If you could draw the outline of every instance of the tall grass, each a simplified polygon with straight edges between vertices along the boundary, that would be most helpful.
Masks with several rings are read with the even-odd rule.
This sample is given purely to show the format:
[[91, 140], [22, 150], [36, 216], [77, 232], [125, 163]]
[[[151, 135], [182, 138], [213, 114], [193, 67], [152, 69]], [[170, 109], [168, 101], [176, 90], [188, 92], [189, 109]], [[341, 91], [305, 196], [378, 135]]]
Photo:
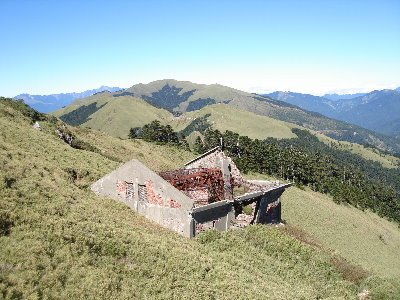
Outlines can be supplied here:
[[32, 128], [30, 119], [0, 101], [0, 298], [9, 299], [230, 299], [318, 299], [325, 298], [354, 299], [363, 287], [345, 279], [332, 262], [331, 255], [312, 245], [308, 245], [286, 233], [273, 227], [251, 226], [244, 230], [233, 230], [223, 234], [212, 231], [207, 232], [195, 239], [190, 240], [162, 228], [138, 215], [122, 204], [109, 199], [95, 196], [89, 189], [89, 184], [114, 169], [124, 161], [137, 157], [155, 170], [174, 169], [193, 155], [175, 148], [154, 146], [143, 142], [122, 141], [90, 130], [67, 127], [76, 137], [94, 147], [87, 150], [72, 148], [57, 137], [53, 130], [59, 125], [45, 120], [41, 121], [42, 132]]

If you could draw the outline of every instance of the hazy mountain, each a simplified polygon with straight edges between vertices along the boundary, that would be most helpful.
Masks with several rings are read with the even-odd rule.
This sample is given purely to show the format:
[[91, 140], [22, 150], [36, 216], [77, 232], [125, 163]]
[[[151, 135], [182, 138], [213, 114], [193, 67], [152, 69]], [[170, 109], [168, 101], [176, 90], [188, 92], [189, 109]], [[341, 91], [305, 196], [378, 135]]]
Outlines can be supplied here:
[[265, 96], [299, 106], [304, 109], [320, 113], [326, 116], [361, 126], [368, 129], [385, 134], [393, 136], [400, 136], [399, 126], [397, 124], [400, 114], [400, 93], [396, 90], [383, 90], [379, 91], [375, 91], [352, 98], [336, 100], [331, 100], [325, 97], [319, 97], [311, 95], [288, 92], [275, 92]]
[[396, 136], [400, 135], [400, 131], [397, 124], [400, 117], [400, 92], [393, 90], [384, 90], [380, 91], [374, 91], [363, 96], [348, 100], [338, 101], [340, 105], [337, 109], [339, 113], [338, 116], [339, 119], [353, 123], [372, 130], [383, 133]]
[[[135, 127], [152, 119], [157, 119], [170, 122], [172, 115], [179, 116], [176, 120], [185, 119], [186, 112], [195, 111], [207, 106], [220, 103], [258, 115], [265, 116], [319, 132], [335, 139], [363, 144], [369, 144], [388, 151], [400, 152], [400, 142], [396, 139], [392, 139], [357, 126], [332, 119], [317, 113], [311, 112], [285, 102], [258, 95], [245, 92], [217, 84], [208, 85], [191, 83], [186, 81], [166, 80], [160, 80], [146, 84], [137, 84], [128, 89], [119, 92], [99, 94], [79, 100], [54, 113], [66, 122], [76, 125], [81, 125], [105, 131], [120, 137], [127, 137], [130, 127]], [[246, 126], [245, 122], [239, 118], [237, 122], [244, 122], [242, 126]], [[227, 110], [227, 115], [233, 112]], [[253, 122], [258, 122], [255, 117]], [[146, 102], [152, 105], [145, 105]]]
[[336, 93], [332, 94], [327, 94], [323, 95], [324, 98], [335, 101], [338, 100], [347, 99], [351, 99], [362, 96], [366, 95], [366, 93], [362, 93], [346, 94], [339, 94]]
[[26, 93], [17, 95], [13, 98], [18, 99], [22, 99], [27, 104], [38, 111], [46, 113], [52, 111], [59, 109], [69, 104], [75, 100], [81, 98], [87, 97], [97, 93], [106, 91], [111, 92], [116, 92], [122, 89], [118, 87], [114, 87], [102, 86], [97, 89], [88, 90], [83, 92], [77, 93], [65, 93], [46, 95], [31, 95]]
[[385, 132], [394, 136], [399, 139], [400, 139], [400, 118], [398, 118], [389, 122], [384, 122], [386, 123], [382, 124], [380, 130], [383, 132]]
[[315, 112], [317, 112], [330, 117], [335, 117], [335, 110], [336, 112], [334, 101], [331, 100], [324, 97], [314, 96], [315, 95], [297, 93], [291, 92], [284, 92], [279, 91], [264, 95], [271, 98], [282, 101], [298, 106], [303, 109]]

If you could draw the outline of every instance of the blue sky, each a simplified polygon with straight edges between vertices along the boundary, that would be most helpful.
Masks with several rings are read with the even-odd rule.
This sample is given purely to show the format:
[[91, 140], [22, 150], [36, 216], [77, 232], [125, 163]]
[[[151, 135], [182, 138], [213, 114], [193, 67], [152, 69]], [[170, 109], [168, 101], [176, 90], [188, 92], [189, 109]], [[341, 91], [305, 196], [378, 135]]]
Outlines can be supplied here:
[[400, 0], [296, 1], [217, 1], [152, 1], [82, 1], [0, 0], [0, 96], [14, 96], [23, 92], [39, 94], [80, 91], [106, 85], [128, 87], [140, 82], [145, 83], [158, 79], [171, 78], [202, 83], [217, 83], [252, 92], [264, 92], [278, 90], [288, 90], [318, 94], [334, 91], [353, 92], [396, 87], [400, 86]]

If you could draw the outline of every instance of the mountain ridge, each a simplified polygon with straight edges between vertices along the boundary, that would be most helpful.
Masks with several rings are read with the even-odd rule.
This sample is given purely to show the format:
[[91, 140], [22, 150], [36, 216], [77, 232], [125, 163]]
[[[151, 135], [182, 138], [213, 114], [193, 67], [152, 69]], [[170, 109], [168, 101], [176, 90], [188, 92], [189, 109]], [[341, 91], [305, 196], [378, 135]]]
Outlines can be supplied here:
[[352, 99], [357, 97], [366, 95], [368, 93], [360, 93], [344, 94], [332, 93], [328, 93], [321, 96], [323, 97], [333, 101], [347, 99]]
[[379, 133], [396, 137], [400, 137], [400, 131], [397, 126], [393, 126], [393, 122], [398, 122], [398, 117], [400, 114], [400, 94], [399, 89], [393, 90], [388, 89], [382, 90], [375, 90], [363, 95], [356, 97], [347, 99], [333, 100], [323, 97], [316, 96], [291, 92], [276, 92], [266, 95], [272, 98], [296, 105], [304, 109], [320, 113], [328, 117], [357, 125]]
[[[102, 110], [108, 108], [114, 100], [123, 97], [126, 101], [140, 99], [155, 107], [169, 111], [172, 115], [177, 116], [215, 104], [224, 104], [252, 113], [290, 123], [308, 129], [316, 131], [338, 140], [354, 142], [361, 144], [370, 144], [382, 150], [400, 153], [400, 141], [390, 139], [384, 135], [378, 134], [360, 127], [330, 118], [318, 113], [306, 110], [299, 107], [280, 100], [275, 100], [261, 95], [253, 94], [216, 84], [209, 85], [192, 83], [188, 81], [180, 81], [168, 79], [155, 81], [148, 84], [137, 84], [125, 90], [108, 94], [101, 94], [77, 100], [65, 108], [53, 113], [60, 117], [65, 114], [69, 113], [83, 105], [92, 103], [101, 98], [101, 104], [109, 103], [104, 107], [98, 110], [97, 115]], [[96, 121], [97, 125], [91, 128], [100, 128], [100, 122], [123, 122], [121, 119], [117, 121], [117, 116], [108, 115], [102, 119]], [[124, 112], [126, 125], [133, 121], [127, 116], [128, 112]], [[128, 130], [118, 133], [120, 137], [127, 136]], [[132, 108], [133, 117], [140, 112], [136, 111]], [[94, 114], [90, 119], [94, 120]]]
[[102, 85], [102, 86], [96, 89], [92, 89], [81, 92], [60, 93], [56, 94], [42, 95], [34, 95], [26, 93], [20, 94], [14, 97], [14, 99], [22, 99], [25, 103], [29, 105], [33, 108], [40, 112], [47, 113], [61, 108], [64, 106], [68, 105], [77, 99], [87, 97], [97, 93], [106, 92], [104, 91], [112, 92], [116, 92], [122, 89], [118, 87], [111, 87]]

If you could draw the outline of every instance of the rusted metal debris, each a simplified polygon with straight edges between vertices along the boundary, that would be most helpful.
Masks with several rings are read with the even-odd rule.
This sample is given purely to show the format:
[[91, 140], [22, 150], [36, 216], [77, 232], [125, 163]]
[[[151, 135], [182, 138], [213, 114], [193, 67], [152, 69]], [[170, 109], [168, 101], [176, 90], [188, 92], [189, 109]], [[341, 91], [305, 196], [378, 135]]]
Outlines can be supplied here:
[[224, 200], [224, 182], [222, 173], [219, 168], [195, 168], [191, 169], [180, 169], [171, 171], [158, 174], [176, 188], [181, 191], [185, 192], [185, 194], [194, 194], [191, 192], [200, 191], [207, 191], [208, 198], [206, 202], [211, 203]]

